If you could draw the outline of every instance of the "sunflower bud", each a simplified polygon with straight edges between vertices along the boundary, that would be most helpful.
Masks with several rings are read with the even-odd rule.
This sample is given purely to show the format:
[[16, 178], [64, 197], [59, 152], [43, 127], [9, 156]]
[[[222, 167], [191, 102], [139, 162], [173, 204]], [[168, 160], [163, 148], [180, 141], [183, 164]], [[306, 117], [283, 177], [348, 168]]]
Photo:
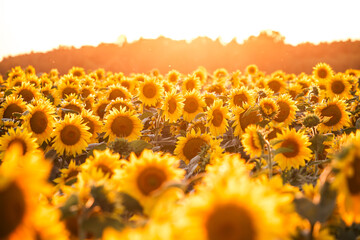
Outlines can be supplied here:
[[309, 114], [311, 115], [307, 115], [304, 119], [303, 124], [305, 127], [309, 127], [309, 128], [317, 126], [320, 122], [320, 118], [317, 115], [313, 114]]

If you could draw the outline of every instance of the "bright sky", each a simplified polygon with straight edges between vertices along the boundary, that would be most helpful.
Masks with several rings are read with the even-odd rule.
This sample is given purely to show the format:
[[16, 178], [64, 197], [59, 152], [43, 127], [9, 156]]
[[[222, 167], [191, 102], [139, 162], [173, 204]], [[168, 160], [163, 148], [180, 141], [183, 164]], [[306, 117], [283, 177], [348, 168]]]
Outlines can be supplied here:
[[355, 39], [360, 39], [359, 25], [360, 21], [359, 14], [360, 0], [259, 0], [235, 1], [221, 0], [217, 1], [203, 0], [101, 0], [0, 0], [0, 59], [5, 56], [26, 53], [31, 51], [42, 52], [56, 48], [60, 45], [80, 47], [84, 45], [97, 45], [102, 42], [111, 43], [116, 42], [120, 35], [125, 35], [129, 43], [140, 38], [156, 38], [161, 35], [178, 40], [182, 39], [190, 40], [199, 36], [207, 36], [213, 39], [220, 37], [225, 43], [236, 37], [240, 43], [251, 35], [257, 36], [261, 30], [271, 29], [279, 32], [284, 36], [287, 43], [294, 44], [307, 41], [317, 43], [324, 41]]

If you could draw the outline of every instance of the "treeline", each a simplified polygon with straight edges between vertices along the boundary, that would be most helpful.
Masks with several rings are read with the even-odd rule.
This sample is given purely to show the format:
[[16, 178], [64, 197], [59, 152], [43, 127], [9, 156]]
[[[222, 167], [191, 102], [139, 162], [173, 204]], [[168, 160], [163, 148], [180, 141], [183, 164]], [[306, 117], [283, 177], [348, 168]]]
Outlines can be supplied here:
[[229, 71], [244, 70], [248, 64], [257, 64], [259, 68], [267, 73], [273, 72], [280, 69], [288, 73], [311, 73], [313, 66], [320, 62], [326, 62], [336, 71], [344, 71], [349, 68], [360, 69], [360, 41], [343, 41], [327, 43], [321, 43], [317, 45], [309, 43], [300, 44], [296, 46], [285, 44], [285, 38], [275, 31], [265, 31], [256, 36], [252, 36], [239, 45], [235, 39], [226, 45], [222, 44], [219, 39], [215, 40], [205, 37], [199, 37], [190, 42], [173, 40], [163, 37], [156, 39], [143, 39], [130, 43], [125, 41], [122, 45], [116, 44], [101, 44], [97, 46], [84, 46], [80, 48], [68, 47], [62, 47], [43, 53], [32, 53], [4, 58], [0, 65], [0, 73], [4, 76], [12, 67], [33, 65], [37, 72], [48, 72], [53, 68], [57, 68], [61, 74], [67, 73], [70, 68], [74, 66], [82, 67], [88, 71], [103, 68], [108, 71], [121, 72], [125, 74], [136, 73], [147, 73], [156, 67], [162, 73], [167, 73], [170, 69], [175, 69], [183, 73], [190, 73], [199, 66], [204, 66], [210, 73], [218, 68], [223, 67]]

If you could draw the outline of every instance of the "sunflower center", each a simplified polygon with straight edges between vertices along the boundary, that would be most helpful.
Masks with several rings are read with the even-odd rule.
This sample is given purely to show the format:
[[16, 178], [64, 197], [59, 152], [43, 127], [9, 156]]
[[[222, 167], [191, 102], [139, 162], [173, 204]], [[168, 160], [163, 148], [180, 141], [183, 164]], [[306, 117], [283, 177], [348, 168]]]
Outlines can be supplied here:
[[201, 147], [205, 144], [208, 143], [203, 139], [198, 137], [190, 139], [186, 142], [183, 148], [183, 153], [184, 155], [189, 161], [194, 157], [201, 151]]
[[290, 107], [288, 103], [287, 105], [287, 103], [283, 101], [281, 101], [277, 102], [277, 103], [279, 107], [279, 111], [278, 114], [275, 119], [276, 122], [284, 122], [288, 117], [290, 113]]
[[240, 114], [240, 125], [242, 130], [245, 131], [245, 130], [249, 125], [254, 124], [258, 124], [256, 123], [260, 122], [260, 118], [258, 114], [258, 111], [252, 111], [248, 114], [245, 116], [244, 117], [246, 111]]
[[205, 222], [205, 227], [209, 240], [220, 240], [224, 239], [235, 240], [237, 239], [252, 240], [256, 239], [256, 233], [254, 228], [253, 221], [247, 210], [233, 204], [228, 204], [216, 207]]
[[173, 98], [171, 98], [168, 102], [168, 111], [171, 115], [172, 114], [176, 111], [177, 105], [177, 103], [175, 99]]
[[323, 79], [327, 78], [328, 74], [328, 71], [326, 69], [320, 68], [322, 69], [319, 69], [317, 73], [318, 77]]
[[275, 110], [275, 106], [273, 104], [269, 103], [265, 102], [267, 103], [264, 103], [262, 109], [265, 114], [265, 115], [269, 116], [273, 114]]
[[215, 109], [213, 112], [213, 116], [212, 123], [215, 127], [219, 127], [222, 124], [224, 116], [223, 115], [222, 111], [218, 109]]
[[23, 110], [20, 106], [15, 103], [11, 103], [13, 104], [9, 104], [4, 112], [3, 117], [4, 118], [10, 118], [14, 117], [11, 115], [16, 112], [22, 113], [23, 111]]
[[186, 90], [190, 91], [195, 88], [195, 84], [193, 80], [190, 80], [186, 82]]
[[28, 103], [31, 102], [31, 101], [34, 97], [34, 95], [32, 91], [28, 89], [22, 89], [19, 93], [19, 94], [24, 100], [25, 101]]
[[284, 140], [281, 145], [282, 148], [288, 148], [289, 150], [289, 152], [282, 153], [285, 157], [290, 158], [295, 157], [299, 154], [300, 148], [298, 142], [296, 140], [289, 138]]
[[97, 114], [102, 120], [105, 114], [105, 111], [108, 104], [109, 103], [102, 103], [98, 108], [97, 110]]
[[81, 135], [81, 133], [77, 126], [71, 125], [66, 125], [60, 132], [60, 137], [63, 144], [71, 146], [74, 145], [79, 142]]
[[16, 138], [12, 140], [9, 143], [7, 148], [9, 149], [11, 145], [16, 144], [17, 144], [22, 147], [22, 153], [24, 156], [27, 152], [27, 146], [23, 139]]
[[122, 86], [129, 90], [130, 88], [130, 83], [128, 82], [123, 81], [121, 84], [121, 86]]
[[113, 173], [112, 169], [107, 166], [104, 164], [100, 164], [97, 166], [97, 170], [101, 170], [104, 174], [108, 174], [108, 177], [111, 178], [113, 174]]
[[84, 99], [85, 98], [89, 96], [91, 92], [90, 91], [89, 89], [85, 88], [83, 90], [82, 88], [81, 95]]
[[145, 84], [143, 88], [143, 93], [146, 98], [152, 98], [156, 96], [157, 90], [156, 86], [152, 84]]
[[126, 95], [124, 94], [122, 90], [118, 89], [114, 89], [110, 92], [108, 100], [114, 100], [119, 97], [125, 99], [126, 99]]
[[63, 90], [62, 94], [62, 98], [64, 98], [68, 95], [75, 94], [77, 94], [77, 90], [72, 87], [65, 87]]
[[30, 119], [30, 126], [32, 131], [36, 134], [40, 134], [44, 132], [47, 127], [48, 123], [48, 121], [47, 117], [45, 113], [41, 111], [38, 111], [34, 113]]
[[205, 102], [207, 106], [211, 106], [214, 102], [214, 99], [211, 97], [205, 97]]
[[117, 116], [113, 121], [111, 125], [111, 131], [118, 137], [128, 137], [132, 132], [134, 127], [133, 124], [132, 120], [129, 117], [125, 116]]
[[[65, 106], [62, 108], [72, 110], [76, 112], [75, 114], [79, 114], [81, 112], [81, 108], [78, 106], [74, 104], [69, 104]], [[64, 117], [67, 113], [62, 111], [62, 118], [64, 118]]]
[[281, 82], [280, 84], [279, 80], [273, 80], [272, 82], [271, 80], [268, 84], [269, 88], [275, 92], [273, 93], [278, 93], [280, 91], [281, 87]]
[[353, 160], [352, 166], [353, 170], [354, 171], [352, 176], [347, 178], [347, 182], [349, 190], [349, 191], [352, 195], [356, 195], [360, 193], [360, 157], [355, 157]]
[[142, 194], [147, 195], [148, 195], [153, 191], [157, 189], [165, 182], [167, 177], [163, 170], [156, 167], [148, 167], [143, 170], [142, 170], [137, 179], [137, 185]]
[[236, 95], [235, 95], [233, 99], [233, 101], [236, 106], [240, 106], [240, 107], [244, 104], [242, 103], [246, 103], [248, 100], [247, 96], [243, 93], [241, 93]]
[[79, 171], [75, 169], [71, 169], [73, 170], [70, 170], [64, 180], [65, 180], [66, 183], [69, 179], [70, 179], [77, 176], [79, 172]]
[[329, 126], [333, 126], [340, 122], [341, 118], [342, 118], [342, 114], [340, 109], [339, 108], [336, 104], [332, 104], [326, 107], [322, 110], [321, 111], [321, 115], [327, 117], [331, 117], [329, 120], [329, 121], [322, 123], [325, 125], [331, 127]]
[[178, 79], [178, 76], [175, 74], [171, 74], [170, 76], [169, 74], [168, 80], [173, 83], [176, 83]]
[[199, 104], [196, 98], [192, 97], [188, 97], [188, 99], [187, 97], [184, 103], [184, 111], [186, 111], [188, 113], [194, 113], [198, 110]]
[[25, 214], [26, 206], [24, 195], [20, 188], [19, 188], [15, 182], [11, 182], [5, 189], [0, 190], [0, 238], [4, 239], [18, 227], [21, 223]]
[[336, 94], [340, 94], [344, 92], [345, 88], [345, 84], [340, 80], [336, 80], [338, 81], [334, 81], [331, 85], [331, 88], [332, 92]]
[[84, 117], [83, 116], [83, 121], [85, 125], [89, 127], [88, 132], [91, 132], [89, 133], [94, 134], [95, 126], [94, 127], [94, 122], [89, 119], [90, 118]]

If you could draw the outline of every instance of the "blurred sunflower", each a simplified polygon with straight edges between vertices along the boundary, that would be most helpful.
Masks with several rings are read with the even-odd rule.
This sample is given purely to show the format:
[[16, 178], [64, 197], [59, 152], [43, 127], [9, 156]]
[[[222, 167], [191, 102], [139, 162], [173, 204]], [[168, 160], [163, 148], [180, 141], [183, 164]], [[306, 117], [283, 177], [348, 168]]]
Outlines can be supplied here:
[[145, 106], [156, 106], [156, 105], [160, 100], [163, 95], [164, 90], [162, 86], [157, 82], [156, 78], [147, 78], [143, 81], [145, 82], [140, 83], [139, 90], [139, 98]]
[[203, 107], [205, 106], [205, 103], [202, 97], [198, 91], [192, 90], [194, 91], [186, 92], [184, 95], [184, 99], [185, 99], [184, 103], [184, 107], [183, 116], [184, 120], [190, 122], [194, 119], [197, 114], [203, 111]]
[[319, 81], [319, 85], [321, 85], [323, 83], [325, 84], [327, 81], [331, 79], [333, 75], [333, 71], [329, 64], [323, 63], [319, 63], [313, 68], [313, 72], [312, 73], [316, 80], [317, 79]]
[[281, 123], [285, 124], [283, 126], [285, 127], [289, 125], [294, 121], [296, 112], [298, 109], [294, 101], [290, 99], [290, 95], [286, 94], [282, 94], [276, 99], [276, 103], [279, 107], [279, 109], [278, 113], [274, 119], [272, 120], [276, 123]]
[[332, 98], [337, 97], [347, 99], [351, 97], [350, 91], [352, 86], [351, 85], [349, 81], [350, 79], [348, 76], [341, 73], [338, 73], [329, 79], [326, 84], [326, 93], [328, 97]]
[[130, 93], [134, 93], [135, 88], [136, 86], [136, 82], [131, 78], [127, 77], [123, 77], [119, 82], [121, 86], [125, 87]]
[[191, 130], [191, 131], [187, 133], [185, 137], [179, 137], [174, 152], [174, 154], [184, 161], [188, 164], [192, 158], [193, 158], [200, 153], [202, 147], [206, 145], [211, 145], [212, 141], [211, 135], [207, 134], [202, 134], [201, 131], [195, 132], [195, 130]]
[[254, 93], [246, 87], [245, 87], [241, 86], [243, 87], [232, 89], [229, 95], [229, 107], [234, 110], [234, 108], [238, 107], [242, 107], [243, 105], [247, 103], [248, 105], [253, 106], [255, 103]]
[[23, 100], [23, 99], [17, 96], [13, 95], [10, 95], [6, 97], [4, 102], [1, 104], [0, 113], [0, 119], [5, 118], [14, 118], [13, 113], [22, 113], [24, 112], [26, 108], [26, 104]]
[[263, 134], [261, 130], [258, 126], [254, 125], [250, 125], [250, 126], [246, 128], [245, 132], [242, 136], [241, 142], [244, 147], [245, 152], [252, 158], [258, 157], [261, 156], [263, 149], [262, 145], [263, 145], [262, 141], [264, 141], [262, 135], [263, 137]]
[[183, 93], [188, 92], [193, 90], [198, 91], [199, 91], [201, 87], [201, 83], [199, 78], [195, 75], [194, 74], [190, 75], [187, 75], [189, 76], [185, 77], [182, 83], [182, 88], [181, 88]]
[[186, 132], [191, 132], [193, 129], [196, 132], [200, 131], [202, 133], [206, 133], [207, 131], [207, 123], [205, 118], [199, 118], [195, 120], [194, 120], [190, 123], [189, 123], [187, 127]]
[[121, 164], [120, 159], [120, 154], [111, 152], [111, 150], [107, 148], [104, 151], [96, 150], [93, 151], [93, 156], [88, 157], [85, 162], [85, 163], [81, 165], [82, 172], [86, 172], [90, 174], [90, 175], [95, 173], [92, 172], [101, 172], [104, 177], [107, 178], [111, 179], [114, 175], [116, 170], [120, 168]]
[[114, 109], [110, 110], [109, 114], [106, 115], [105, 120], [104, 132], [106, 132], [105, 137], [109, 137], [109, 141], [113, 141], [116, 138], [124, 138], [130, 141], [135, 140], [141, 135], [141, 131], [143, 127], [140, 119], [135, 115], [135, 111], [127, 111], [121, 107], [120, 110]]
[[36, 75], [36, 71], [34, 67], [32, 65], [28, 65], [25, 69], [25, 71], [24, 71], [26, 75]]
[[80, 96], [85, 99], [86, 98], [91, 95], [94, 95], [95, 93], [95, 89], [91, 86], [87, 86], [85, 85], [81, 87], [80, 92]]
[[166, 77], [168, 82], [174, 85], [176, 85], [179, 81], [181, 77], [181, 73], [176, 70], [170, 70], [167, 75]]
[[79, 94], [79, 92], [80, 86], [75, 83], [73, 83], [66, 81], [61, 81], [57, 87], [57, 92], [56, 94], [58, 98], [63, 99], [67, 96], [71, 94], [75, 94], [75, 95]]
[[193, 70], [193, 74], [194, 74], [199, 78], [201, 83], [203, 84], [206, 83], [206, 82], [208, 78], [208, 73], [205, 67], [201, 66], [199, 67], [194, 71]]
[[82, 117], [79, 115], [73, 114], [69, 114], [65, 115], [64, 120], [58, 122], [54, 131], [53, 132], [52, 137], [54, 137], [53, 143], [53, 147], [57, 153], [62, 154], [66, 154], [74, 156], [74, 155], [79, 154], [84, 150], [85, 150], [89, 143], [91, 138], [92, 134], [88, 132], [89, 127], [84, 123]]
[[65, 100], [62, 101], [60, 107], [61, 107], [61, 111], [58, 112], [58, 113], [63, 119], [66, 114], [69, 114], [69, 112], [65, 110], [71, 110], [71, 113], [76, 114], [80, 114], [84, 106], [83, 102], [79, 99], [78, 100], [77, 95], [72, 94], [68, 96], [67, 96]]
[[236, 108], [233, 112], [233, 121], [234, 119], [233, 127], [235, 127], [234, 135], [240, 137], [247, 127], [253, 124], [258, 124], [262, 119], [259, 110], [256, 108], [251, 107], [247, 104], [243, 104], [243, 108]]
[[204, 100], [206, 105], [206, 107], [211, 107], [216, 99], [217, 99], [216, 95], [213, 93], [209, 93], [205, 92], [203, 95]]
[[228, 77], [228, 75], [229, 75], [227, 70], [224, 68], [219, 68], [217, 69], [213, 72], [213, 74], [214, 78], [218, 80], [220, 80]]
[[163, 115], [167, 121], [168, 120], [171, 124], [175, 122], [182, 116], [184, 108], [184, 102], [185, 100], [181, 94], [177, 94], [175, 90], [174, 90], [170, 93], [166, 93], [165, 96], [164, 104], [162, 105]]
[[225, 86], [225, 82], [216, 82], [212, 84], [207, 86], [206, 89], [206, 90], [208, 93], [212, 93], [220, 95], [224, 94], [226, 91]]
[[206, 114], [207, 116], [207, 127], [209, 127], [210, 133], [215, 137], [223, 135], [227, 130], [228, 126], [228, 122], [229, 116], [228, 108], [223, 106], [223, 101], [219, 99], [218, 98], [208, 110]]
[[127, 111], [130, 110], [134, 110], [135, 108], [133, 104], [130, 99], [117, 98], [114, 100], [110, 101], [108, 105], [106, 107], [105, 111], [106, 113], [110, 112], [110, 110], [115, 108], [116, 109], [120, 110], [120, 107], [124, 107]]
[[109, 101], [114, 100], [117, 98], [127, 99], [131, 99], [132, 98], [131, 94], [128, 90], [128, 89], [122, 86], [118, 83], [117, 84], [113, 84], [108, 87], [109, 89], [107, 92], [107, 98]]
[[102, 98], [98, 98], [98, 101], [94, 104], [93, 108], [93, 112], [98, 116], [99, 116], [101, 120], [102, 120], [107, 112], [106, 113], [106, 108], [109, 103], [110, 102], [106, 99]]
[[98, 116], [94, 115], [92, 111], [91, 110], [83, 109], [81, 112], [80, 116], [82, 117], [84, 125], [85, 124], [88, 128], [89, 126], [88, 132], [92, 134], [91, 139], [90, 137], [90, 142], [95, 142], [97, 141], [98, 133], [101, 133], [102, 128], [102, 124], [103, 125]]
[[54, 179], [54, 182], [58, 184], [59, 186], [66, 185], [67, 185], [74, 182], [74, 181], [77, 177], [77, 176], [81, 171], [81, 166], [75, 164], [77, 163], [73, 160], [71, 160], [68, 166], [68, 168], [63, 168], [60, 170], [61, 174], [59, 178]]
[[85, 76], [86, 74], [84, 68], [80, 67], [75, 67], [75, 66], [71, 68], [68, 72], [68, 74], [70, 74], [74, 76], [75, 77], [76, 77], [80, 78]]
[[257, 65], [253, 64], [249, 65], [248, 65], [245, 70], [245, 73], [252, 76], [256, 75], [258, 71], [258, 69]]
[[322, 122], [319, 124], [317, 128], [319, 132], [323, 133], [340, 130], [344, 127], [348, 126], [350, 123], [350, 121], [348, 113], [346, 110], [346, 104], [344, 100], [336, 98], [334, 98], [334, 99], [326, 101], [324, 101], [320, 104], [316, 106], [315, 110], [315, 114], [317, 114], [321, 119], [322, 117]]
[[280, 93], [284, 91], [286, 86], [285, 81], [281, 78], [277, 76], [278, 77], [273, 77], [268, 79], [266, 82], [266, 86], [270, 89], [276, 94], [276, 93]]
[[133, 152], [129, 159], [129, 164], [125, 165], [123, 169], [123, 173], [121, 177], [122, 187], [125, 191], [139, 201], [144, 208], [145, 213], [149, 213], [153, 202], [160, 193], [161, 195], [161, 190], [165, 185], [167, 183], [172, 183], [179, 182], [183, 179], [185, 172], [183, 169], [178, 168], [179, 164], [179, 160], [169, 154], [157, 152], [152, 152], [152, 150], [145, 149], [138, 158]]
[[35, 106], [31, 104], [27, 104], [27, 111], [30, 112], [21, 118], [25, 121], [23, 123], [23, 127], [28, 129], [28, 131], [32, 133], [33, 136], [37, 138], [39, 144], [41, 145], [43, 142], [48, 140], [51, 136], [53, 129], [55, 125], [55, 109], [53, 105], [51, 105], [49, 101], [43, 100], [38, 100]]
[[260, 112], [264, 118], [268, 119], [272, 119], [273, 118], [278, 114], [279, 107], [276, 102], [276, 101], [271, 98], [262, 98], [259, 102], [259, 108]]
[[274, 146], [275, 151], [281, 148], [286, 148], [284, 152], [276, 154], [273, 161], [277, 162], [282, 170], [288, 170], [292, 168], [298, 168], [305, 165], [305, 161], [311, 159], [312, 155], [312, 151], [308, 148], [311, 144], [309, 141], [307, 136], [301, 131], [297, 132], [294, 128], [290, 130], [286, 128], [287, 129], [283, 129], [282, 133], [277, 135], [277, 140], [279, 140]]

